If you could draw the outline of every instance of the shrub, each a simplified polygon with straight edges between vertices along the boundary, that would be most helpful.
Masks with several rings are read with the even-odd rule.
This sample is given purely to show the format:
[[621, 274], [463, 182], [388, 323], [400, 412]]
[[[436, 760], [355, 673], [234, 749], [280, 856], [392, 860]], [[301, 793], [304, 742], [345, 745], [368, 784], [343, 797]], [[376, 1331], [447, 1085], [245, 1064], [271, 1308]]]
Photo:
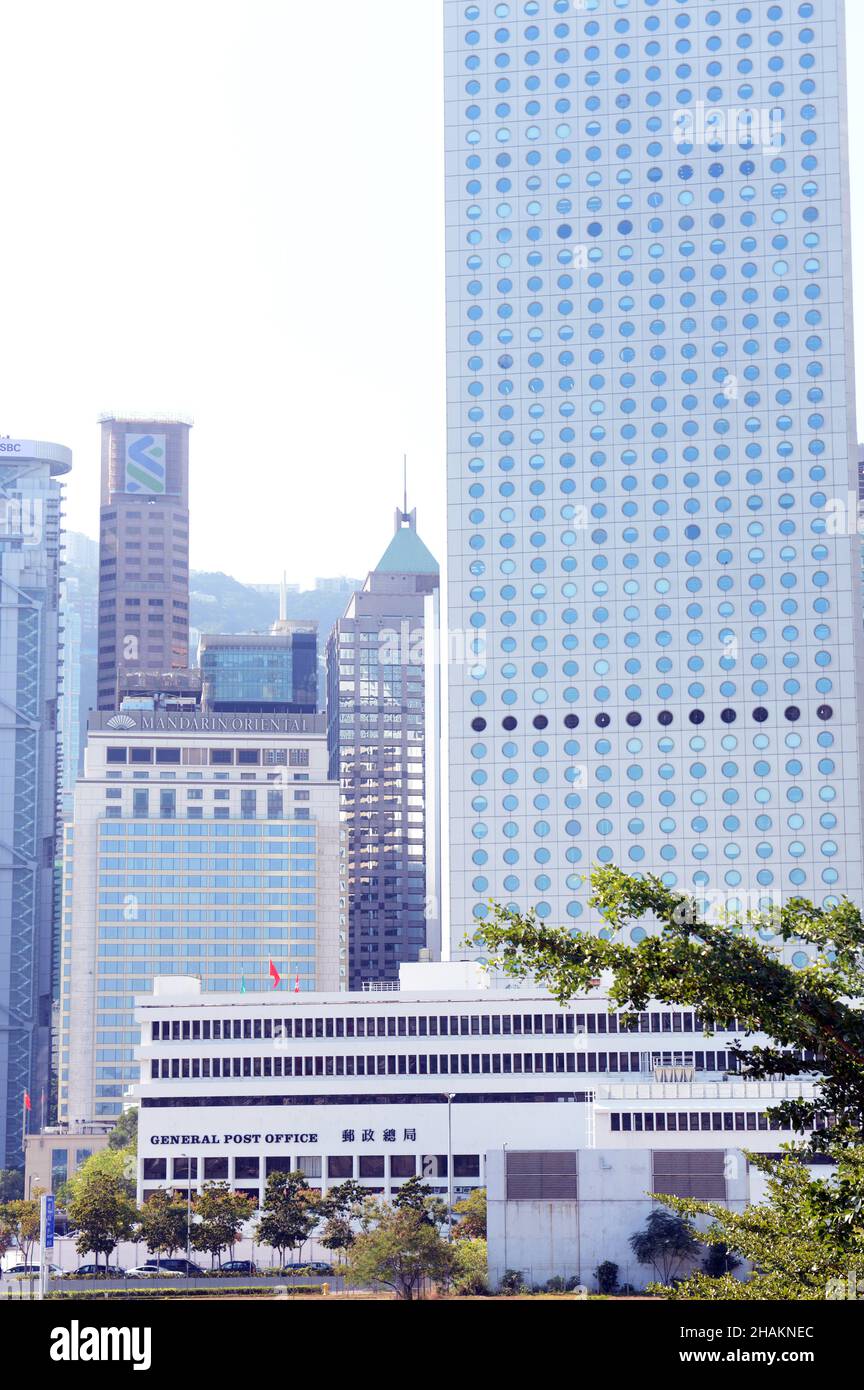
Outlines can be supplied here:
[[514, 1270], [506, 1270], [500, 1282], [499, 1291], [506, 1296], [515, 1296], [523, 1293], [525, 1287], [522, 1272]]
[[453, 1279], [453, 1290], [460, 1295], [481, 1295], [489, 1293], [487, 1241], [478, 1237], [460, 1240], [454, 1244], [456, 1263]]
[[732, 1273], [741, 1266], [741, 1261], [735, 1254], [731, 1253], [725, 1243], [718, 1242], [709, 1246], [707, 1254], [702, 1263], [702, 1269], [710, 1277], [719, 1278]]
[[546, 1283], [544, 1291], [548, 1293], [560, 1293], [573, 1292], [580, 1284], [579, 1276], [577, 1275], [567, 1277], [560, 1275], [554, 1275]]
[[619, 1266], [614, 1262], [606, 1260], [602, 1262], [594, 1271], [594, 1276], [597, 1281], [598, 1289], [601, 1294], [614, 1294], [619, 1288]]

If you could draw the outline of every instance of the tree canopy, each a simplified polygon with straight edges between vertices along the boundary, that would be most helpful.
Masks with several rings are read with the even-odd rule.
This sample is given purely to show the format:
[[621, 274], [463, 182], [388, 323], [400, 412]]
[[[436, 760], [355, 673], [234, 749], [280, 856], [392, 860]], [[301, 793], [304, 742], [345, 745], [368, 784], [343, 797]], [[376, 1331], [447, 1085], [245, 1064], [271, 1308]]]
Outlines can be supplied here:
[[751, 1262], [755, 1270], [745, 1282], [734, 1278], [731, 1271], [714, 1277], [707, 1260], [702, 1270], [684, 1281], [672, 1292], [661, 1290], [667, 1297], [708, 1300], [820, 1301], [829, 1298], [859, 1297], [863, 1289], [848, 1289], [850, 1271], [856, 1284], [859, 1271], [864, 1271], [864, 1146], [839, 1145], [835, 1148], [836, 1170], [814, 1179], [796, 1154], [790, 1153], [779, 1161], [751, 1153], [749, 1162], [767, 1176], [765, 1200], [737, 1211], [711, 1202], [669, 1197], [662, 1199], [684, 1217], [711, 1216], [711, 1226], [698, 1237], [714, 1249], [733, 1250]]
[[227, 1249], [232, 1259], [234, 1246], [241, 1235], [243, 1226], [251, 1217], [255, 1208], [254, 1199], [233, 1191], [227, 1183], [212, 1182], [206, 1184], [195, 1200], [192, 1233], [192, 1246], [196, 1251], [209, 1253], [213, 1262]]
[[[575, 932], [496, 905], [490, 920], [479, 925], [474, 938], [506, 974], [519, 979], [531, 977], [563, 1003], [603, 981], [612, 1005], [626, 1013], [643, 1011], [651, 1000], [694, 1007], [709, 1021], [737, 1020], [743, 1034], [763, 1032], [771, 1043], [733, 1048], [742, 1076], [752, 1079], [814, 1075], [819, 1082], [815, 1099], [785, 1100], [772, 1109], [792, 1128], [802, 1133], [819, 1123], [808, 1142], [814, 1151], [826, 1151], [837, 1142], [856, 1143], [861, 1136], [864, 1105], [864, 923], [858, 909], [848, 899], [827, 910], [797, 897], [770, 914], [729, 915], [719, 922], [707, 921], [693, 899], [669, 889], [656, 876], [633, 877], [612, 866], [593, 872], [590, 904], [605, 922], [604, 935]], [[800, 970], [782, 960], [778, 946], [797, 941], [811, 947], [812, 963]], [[621, 939], [626, 929], [649, 922], [656, 930], [634, 945]], [[761, 939], [759, 930], [772, 932], [771, 941]]]
[[20, 1249], [23, 1263], [31, 1264], [34, 1245], [38, 1241], [40, 1232], [40, 1205], [37, 1194], [35, 1199], [15, 1199], [4, 1204], [0, 1210], [0, 1254], [16, 1245]]
[[134, 1195], [134, 1187], [129, 1178], [129, 1151], [106, 1149], [88, 1158], [67, 1184], [67, 1215], [76, 1232], [76, 1249], [81, 1256], [91, 1252], [108, 1257], [120, 1241], [131, 1238], [137, 1223], [138, 1215]]
[[668, 1286], [681, 1272], [684, 1265], [694, 1260], [699, 1252], [699, 1243], [689, 1223], [679, 1214], [656, 1208], [649, 1213], [644, 1229], [633, 1234], [629, 1243], [639, 1263], [653, 1266], [663, 1286]]
[[24, 1197], [24, 1173], [22, 1169], [12, 1168], [0, 1169], [0, 1204]]
[[267, 1180], [262, 1213], [256, 1227], [256, 1240], [277, 1250], [283, 1263], [286, 1250], [293, 1250], [301, 1245], [311, 1236], [320, 1218], [319, 1194], [309, 1189], [307, 1176], [300, 1171], [288, 1173], [272, 1173]]
[[158, 1189], [149, 1194], [140, 1211], [139, 1222], [139, 1232], [150, 1253], [158, 1257], [164, 1255], [170, 1257], [176, 1250], [185, 1249], [187, 1241], [188, 1211], [187, 1200], [166, 1189]]
[[458, 1240], [468, 1240], [485, 1239], [487, 1234], [487, 1192], [485, 1188], [475, 1188], [462, 1200], [454, 1204], [454, 1214], [459, 1218], [454, 1233]]
[[130, 1149], [137, 1153], [138, 1113], [137, 1107], [129, 1107], [121, 1113], [109, 1135], [108, 1142], [108, 1147], [112, 1149]]
[[458, 1267], [454, 1247], [444, 1240], [423, 1211], [414, 1206], [395, 1207], [381, 1204], [375, 1225], [357, 1236], [349, 1251], [347, 1266], [349, 1280], [360, 1285], [380, 1285], [392, 1289], [399, 1300], [411, 1301], [421, 1296], [426, 1280], [449, 1282]]
[[[726, 1273], [714, 1274], [721, 1262], [715, 1257], [666, 1296], [711, 1299], [819, 1299], [852, 1268], [864, 1267], [864, 923], [860, 911], [846, 899], [827, 909], [796, 897], [770, 913], [725, 914], [719, 921], [707, 920], [693, 899], [668, 889], [656, 876], [634, 877], [608, 866], [592, 873], [590, 904], [605, 922], [600, 936], [559, 928], [497, 906], [475, 933], [473, 944], [484, 947], [501, 970], [515, 979], [530, 977], [563, 1003], [601, 983], [620, 1019], [644, 1010], [652, 1000], [694, 1007], [706, 1028], [735, 1020], [743, 1035], [732, 1051], [744, 1079], [809, 1077], [815, 1081], [814, 1097], [780, 1101], [769, 1110], [803, 1139], [780, 1160], [750, 1152], [746, 1157], [767, 1179], [765, 1199], [738, 1212], [710, 1202], [664, 1196], [659, 1200], [683, 1218], [710, 1217], [712, 1225], [698, 1238], [724, 1251]], [[808, 947], [809, 964], [800, 970], [782, 960], [781, 948], [792, 942]], [[837, 1166], [823, 1178], [813, 1179], [804, 1160], [825, 1155]], [[744, 1281], [732, 1277], [737, 1255], [749, 1260], [755, 1271]], [[633, 944], [622, 939], [625, 931], [646, 922], [654, 931]], [[747, 1034], [761, 1033], [770, 1041], [747, 1045]]]

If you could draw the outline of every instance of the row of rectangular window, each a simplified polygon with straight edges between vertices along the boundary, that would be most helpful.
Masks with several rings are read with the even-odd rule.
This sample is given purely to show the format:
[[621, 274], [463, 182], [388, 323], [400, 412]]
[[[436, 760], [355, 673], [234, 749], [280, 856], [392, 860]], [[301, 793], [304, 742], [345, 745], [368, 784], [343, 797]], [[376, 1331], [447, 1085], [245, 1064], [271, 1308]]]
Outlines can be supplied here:
[[717, 1111], [699, 1112], [670, 1112], [623, 1112], [610, 1114], [610, 1129], [616, 1132], [749, 1131], [787, 1130], [792, 1128], [774, 1113]]
[[[209, 748], [209, 765], [274, 766], [282, 765], [304, 767], [310, 766], [310, 750], [306, 748], [274, 749], [243, 748]], [[188, 750], [177, 747], [126, 746], [110, 745], [106, 748], [106, 762], [110, 764], [149, 764], [176, 765], [187, 762], [195, 764], [200, 763], [200, 749]], [[182, 755], [193, 751], [197, 757], [187, 758]]]
[[[281, 791], [267, 790], [267, 801], [268, 817], [273, 819], [280, 818], [287, 795]], [[172, 818], [177, 802], [177, 790], [159, 789], [160, 814], [166, 818]], [[254, 818], [257, 801], [256, 791], [241, 789], [241, 807], [249, 806], [251, 813], [250, 818]], [[149, 803], [149, 790], [134, 789], [133, 794], [133, 805], [137, 808], [146, 808]], [[231, 790], [223, 788], [206, 788], [212, 795], [212, 801], [231, 801]], [[187, 801], [203, 802], [205, 798], [203, 788], [185, 788]], [[124, 788], [118, 786], [105, 789], [106, 801], [122, 801]], [[311, 801], [311, 792], [307, 789], [294, 789], [293, 801]]]
[[[367, 1089], [360, 1093], [326, 1094], [295, 1093], [282, 1091], [277, 1094], [252, 1093], [219, 1095], [212, 1092], [203, 1095], [177, 1094], [162, 1096], [142, 1096], [141, 1109], [281, 1109], [287, 1107], [352, 1107], [442, 1105], [447, 1103], [447, 1096], [438, 1091], [370, 1093]], [[586, 1104], [591, 1097], [588, 1091], [529, 1090], [521, 1088], [515, 1091], [467, 1091], [453, 1094], [454, 1103], [478, 1105]]]
[[[293, 845], [290, 841], [315, 838], [315, 827], [291, 825], [280, 826], [260, 825], [214, 827], [211, 823], [193, 827], [184, 824], [175, 831], [170, 827], [158, 825], [138, 825], [131, 823], [116, 827], [106, 827], [101, 833], [100, 844], [113, 854], [126, 850], [131, 854], [140, 854], [150, 847], [150, 841], [158, 841], [160, 854], [178, 853], [201, 854], [212, 852], [226, 852], [229, 846], [202, 844], [185, 844], [187, 837], [198, 842], [210, 838], [248, 841], [248, 845], [237, 845], [239, 849], [254, 853], [263, 852], [274, 853], [279, 847], [266, 842], [275, 839], [289, 842], [289, 848], [295, 852], [308, 852], [306, 844]], [[165, 839], [179, 838], [184, 843], [178, 848], [160, 843]]]
[[[293, 1159], [288, 1155], [270, 1155], [263, 1158], [247, 1156], [234, 1158], [234, 1180], [254, 1180], [277, 1173], [302, 1172], [305, 1176], [321, 1179], [323, 1170], [322, 1156], [304, 1154]], [[389, 1176], [396, 1178], [416, 1177], [418, 1169], [418, 1156], [414, 1154], [364, 1155], [357, 1156], [357, 1177], [370, 1179], [385, 1178], [389, 1158]], [[326, 1162], [328, 1179], [343, 1180], [354, 1177], [354, 1154], [328, 1155]], [[225, 1157], [207, 1157], [202, 1160], [202, 1177], [204, 1181], [221, 1181], [230, 1179], [230, 1158]], [[453, 1154], [453, 1177], [480, 1178], [480, 1154]], [[172, 1180], [198, 1181], [199, 1160], [195, 1158], [173, 1158], [172, 1163]], [[144, 1181], [165, 1181], [168, 1177], [168, 1158], [143, 1158], [142, 1177]], [[422, 1158], [420, 1165], [424, 1177], [447, 1177], [448, 1155], [429, 1155]]]
[[[207, 819], [224, 820], [231, 818], [246, 820], [258, 818], [254, 808], [245, 806], [238, 810], [233, 810], [228, 806], [212, 807], [208, 815]], [[200, 806], [185, 806], [185, 818], [190, 821], [204, 821], [204, 808]], [[115, 805], [105, 805], [104, 810], [105, 819], [121, 820], [123, 816], [123, 807]], [[135, 802], [132, 813], [135, 818], [150, 819], [150, 809], [142, 803]], [[297, 820], [311, 820], [311, 809], [297, 806], [292, 808], [292, 815]], [[287, 812], [282, 808], [268, 807], [267, 820], [283, 820], [287, 818]], [[179, 817], [174, 808], [159, 810], [160, 819], [175, 821]]]
[[[267, 1056], [263, 1057], [164, 1058], [151, 1060], [151, 1080], [208, 1078], [332, 1076], [548, 1073], [639, 1073], [650, 1070], [651, 1060], [635, 1051], [594, 1053], [412, 1054], [357, 1055], [318, 1057]], [[723, 1072], [736, 1069], [735, 1058], [723, 1050], [694, 1053], [692, 1065], [696, 1071]]]
[[549, 1034], [706, 1033], [738, 1031], [737, 1020], [722, 1025], [691, 1012], [653, 1012], [618, 1014], [604, 1012], [574, 1013], [560, 1011], [556, 1013], [474, 1015], [392, 1016], [333, 1018], [261, 1018], [197, 1020], [154, 1020], [151, 1025], [153, 1041], [179, 1040], [361, 1037], [529, 1035]]

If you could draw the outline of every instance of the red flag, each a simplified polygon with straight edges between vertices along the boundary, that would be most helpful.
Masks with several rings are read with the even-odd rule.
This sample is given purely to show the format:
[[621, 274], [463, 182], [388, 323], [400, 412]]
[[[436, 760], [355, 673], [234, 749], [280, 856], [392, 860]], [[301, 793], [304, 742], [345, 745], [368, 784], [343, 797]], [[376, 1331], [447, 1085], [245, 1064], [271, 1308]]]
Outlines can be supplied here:
[[30, 1111], [32, 1107], [31, 1099], [28, 1091], [25, 1089], [24, 1096], [24, 1106], [25, 1110]]
[[299, 994], [300, 990], [300, 978], [299, 974], [295, 975], [294, 992]]
[[271, 958], [269, 964], [269, 972], [274, 984], [274, 988], [278, 988], [281, 980], [281, 977]]

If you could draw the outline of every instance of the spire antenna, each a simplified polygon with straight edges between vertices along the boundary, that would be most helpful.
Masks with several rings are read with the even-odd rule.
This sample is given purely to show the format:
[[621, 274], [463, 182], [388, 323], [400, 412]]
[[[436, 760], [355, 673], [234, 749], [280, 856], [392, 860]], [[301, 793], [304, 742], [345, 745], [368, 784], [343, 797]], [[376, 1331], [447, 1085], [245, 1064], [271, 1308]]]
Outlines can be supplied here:
[[407, 501], [407, 452], [403, 456], [403, 486], [404, 500], [403, 511], [406, 516], [408, 512]]

